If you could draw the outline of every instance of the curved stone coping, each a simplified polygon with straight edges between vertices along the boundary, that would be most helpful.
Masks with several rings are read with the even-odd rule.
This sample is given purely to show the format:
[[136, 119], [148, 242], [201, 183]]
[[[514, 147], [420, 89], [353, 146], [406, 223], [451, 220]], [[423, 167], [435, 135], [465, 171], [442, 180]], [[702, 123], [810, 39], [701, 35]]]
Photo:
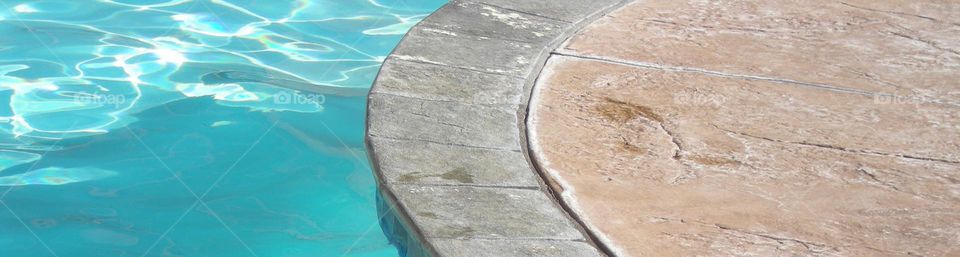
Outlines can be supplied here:
[[383, 194], [392, 202], [399, 216], [430, 254], [438, 256], [569, 256], [584, 257], [604, 255], [557, 201], [528, 160], [523, 127], [529, 90], [550, 52], [583, 25], [630, 0], [453, 0], [412, 29], [384, 64], [369, 96], [367, 137], [368, 151]]

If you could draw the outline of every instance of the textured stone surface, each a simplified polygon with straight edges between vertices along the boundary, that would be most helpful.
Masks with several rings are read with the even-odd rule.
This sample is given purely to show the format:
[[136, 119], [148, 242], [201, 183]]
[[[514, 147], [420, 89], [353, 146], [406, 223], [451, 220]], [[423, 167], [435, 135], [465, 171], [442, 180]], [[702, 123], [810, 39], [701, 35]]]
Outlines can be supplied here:
[[404, 184], [476, 185], [539, 188], [540, 184], [535, 174], [531, 172], [522, 152], [518, 151], [494, 150], [440, 144], [418, 141], [396, 140], [377, 138], [370, 138], [370, 143], [376, 151], [375, 157], [381, 167], [381, 172], [389, 183]]
[[388, 59], [383, 66], [378, 77], [378, 86], [373, 89], [371, 93], [385, 93], [439, 101], [453, 101], [478, 104], [519, 104], [521, 97], [521, 90], [524, 80], [519, 77], [487, 73], [451, 67], [392, 59]]
[[855, 0], [842, 2], [825, 0], [803, 1], [778, 0], [768, 1], [689, 1], [656, 0], [635, 2], [628, 8], [590, 25], [583, 36], [575, 38], [564, 51], [674, 66], [693, 67], [730, 73], [774, 77], [846, 88], [947, 101], [960, 105], [960, 89], [957, 84], [960, 63], [960, 1]]
[[539, 45], [556, 40], [565, 26], [569, 26], [569, 23], [549, 19], [505, 9], [499, 7], [472, 2], [455, 0], [420, 24], [420, 28], [432, 28], [459, 34], [516, 41], [529, 42]]
[[544, 193], [538, 190], [472, 187], [420, 186], [394, 185], [392, 187], [403, 205], [409, 210], [413, 220], [423, 231], [426, 238], [446, 238], [467, 239], [476, 238], [521, 240], [526, 239], [583, 240], [581, 233], [573, 227], [571, 222]]
[[402, 60], [410, 60], [487, 72], [515, 76], [524, 76], [531, 71], [532, 64], [545, 50], [544, 45], [535, 45], [531, 43], [458, 34], [454, 32], [427, 27], [417, 26], [409, 32], [403, 42], [395, 50], [391, 57]]
[[630, 256], [693, 256], [698, 255], [821, 256], [956, 256], [960, 251], [955, 243], [960, 237], [960, 163], [956, 162], [960, 151], [960, 110], [952, 106], [936, 104], [894, 104], [875, 101], [873, 97], [786, 84], [726, 78], [695, 73], [671, 72], [559, 57], [548, 66], [552, 74], [539, 90], [532, 125], [540, 159], [572, 189], [584, 217]]
[[539, 1], [494, 0], [471, 0], [471, 1], [484, 3], [522, 12], [534, 14], [545, 17], [570, 22], [578, 22], [596, 13], [600, 10], [619, 4], [622, 1], [614, 0], [594, 0], [590, 1], [578, 0], [561, 0]]
[[598, 257], [603, 256], [598, 251], [588, 244], [583, 242], [564, 242], [541, 240], [473, 240], [468, 241], [452, 239], [438, 239], [433, 241], [440, 253], [449, 257], [493, 257], [516, 256], [547, 257]]
[[[885, 20], [889, 13], [850, 11], [804, 19], [821, 9], [784, 3], [780, 6], [759, 1], [724, 2], [688, 9], [672, 1], [643, 1], [619, 11], [573, 40], [578, 50], [588, 49], [583, 42], [594, 42], [590, 58], [554, 56], [537, 85], [530, 125], [537, 160], [569, 191], [566, 200], [572, 202], [590, 226], [606, 236], [626, 256], [960, 256], [960, 138], [960, 107], [952, 104], [899, 99], [873, 94], [830, 89], [775, 79], [757, 80], [756, 76], [789, 77], [793, 74], [814, 81], [822, 79], [844, 85], [857, 81], [840, 79], [828, 69], [845, 62], [899, 81], [899, 73], [922, 82], [930, 97], [948, 98], [960, 76], [950, 62], [930, 63], [891, 73], [871, 62], [884, 51], [828, 57], [801, 50], [843, 42], [857, 46], [883, 34], [860, 33], [841, 38], [792, 30], [792, 19], [812, 27], [843, 15], [862, 15], [865, 20]], [[805, 41], [770, 41], [770, 48], [745, 48], [758, 33], [721, 32], [711, 20], [724, 17], [710, 10], [740, 10], [733, 16], [751, 20], [766, 15], [782, 15], [786, 23], [763, 30], [792, 32], [812, 37]], [[662, 41], [652, 41], [646, 32], [657, 26], [635, 21], [663, 12], [679, 19], [705, 17], [686, 26], [697, 35], [717, 36], [670, 39], [671, 29], [655, 35]], [[665, 69], [649, 63], [683, 62], [684, 70]], [[744, 72], [750, 78], [713, 72], [717, 64], [725, 71]], [[620, 55], [626, 49], [643, 49], [648, 55]], [[740, 56], [713, 60], [712, 51]], [[604, 49], [596, 38], [618, 39]], [[697, 54], [685, 52], [681, 42], [699, 50]], [[880, 92], [893, 92], [864, 86], [854, 88]], [[943, 72], [936, 76], [916, 75], [934, 71]], [[763, 6], [742, 10], [736, 6]], [[910, 29], [911, 23], [893, 23]], [[937, 56], [952, 60], [946, 52]], [[810, 56], [824, 59], [815, 63]], [[771, 50], [783, 56], [768, 55]]]
[[438, 251], [436, 256], [603, 256], [587, 240], [577, 224], [571, 220], [543, 187], [539, 176], [529, 165], [524, 152], [519, 113], [525, 109], [528, 96], [525, 92], [543, 61], [571, 31], [615, 5], [609, 0], [576, 2], [567, 0], [506, 2], [491, 0], [500, 5], [489, 5], [480, 1], [454, 0], [411, 30], [387, 60], [374, 84], [368, 105], [368, 124], [367, 137], [371, 158], [385, 193], [396, 198], [401, 215], [409, 217], [416, 234]]
[[516, 111], [514, 106], [486, 106], [427, 100], [382, 94], [371, 94], [369, 102], [368, 132], [371, 136], [400, 139], [422, 140], [440, 143], [511, 150], [520, 150]]

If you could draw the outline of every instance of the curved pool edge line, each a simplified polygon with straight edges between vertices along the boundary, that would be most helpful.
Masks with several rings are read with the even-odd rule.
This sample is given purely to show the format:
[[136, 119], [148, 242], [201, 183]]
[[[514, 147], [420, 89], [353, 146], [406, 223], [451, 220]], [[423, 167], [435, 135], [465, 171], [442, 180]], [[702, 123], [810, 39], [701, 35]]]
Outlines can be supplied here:
[[588, 2], [573, 0], [544, 1], [540, 0], [453, 0], [412, 28], [384, 63], [368, 96], [366, 144], [378, 186], [410, 238], [423, 243], [424, 252], [436, 256], [525, 256], [601, 256], [613, 254], [558, 196], [561, 189], [539, 170], [528, 149], [526, 119], [532, 89], [551, 52], [586, 25], [634, 0], [604, 0]]
[[[386, 60], [384, 60], [370, 88], [368, 89], [364, 121], [364, 146], [366, 150], [368, 162], [376, 183], [376, 204], [381, 230], [392, 244], [396, 245], [400, 257], [431, 257], [440, 256], [437, 252], [426, 240], [419, 228], [415, 226], [409, 214], [399, 206], [399, 201], [396, 195], [389, 189], [385, 187], [386, 183], [380, 170], [373, 147], [369, 138], [370, 122], [369, 98], [381, 76], [381, 72]], [[412, 30], [425, 20], [431, 17], [451, 3], [448, 2], [419, 21], [404, 34], [388, 56], [393, 56], [400, 44], [404, 42]]]

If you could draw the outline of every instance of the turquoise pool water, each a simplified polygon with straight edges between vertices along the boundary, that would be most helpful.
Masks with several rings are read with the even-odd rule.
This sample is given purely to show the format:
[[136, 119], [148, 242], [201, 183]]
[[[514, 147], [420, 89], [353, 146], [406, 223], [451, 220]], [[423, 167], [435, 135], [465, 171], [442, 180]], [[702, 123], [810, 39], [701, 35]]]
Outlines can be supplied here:
[[378, 221], [385, 213], [378, 211], [377, 189], [363, 147], [365, 95], [383, 60], [410, 27], [443, 4], [446, 0], [221, 0], [199, 1], [173, 0], [62, 0], [28, 1], [0, 0], [0, 131], [0, 256], [400, 256]]

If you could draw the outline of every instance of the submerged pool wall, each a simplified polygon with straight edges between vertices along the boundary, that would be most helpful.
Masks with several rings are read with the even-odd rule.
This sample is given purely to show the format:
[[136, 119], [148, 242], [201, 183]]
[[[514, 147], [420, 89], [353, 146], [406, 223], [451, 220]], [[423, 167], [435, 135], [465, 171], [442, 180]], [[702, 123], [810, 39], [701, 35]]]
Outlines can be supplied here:
[[388, 199], [391, 197], [383, 194], [385, 191], [381, 190], [378, 194], [378, 209], [381, 215], [380, 222], [383, 233], [388, 236], [391, 243], [396, 246], [401, 257], [429, 257], [436, 256], [433, 249], [427, 248], [430, 246], [425, 243], [421, 237], [419, 232], [413, 232], [417, 229], [411, 226], [409, 220], [404, 216], [398, 214], [395, 199]]
[[397, 218], [386, 222], [385, 228], [407, 228], [405, 233], [397, 233], [394, 241], [403, 244], [425, 243], [417, 253], [427, 253], [437, 256], [558, 256], [583, 257], [613, 255], [583, 225], [555, 195], [563, 192], [562, 188], [545, 180], [530, 161], [524, 125], [530, 91], [550, 53], [585, 24], [631, 1], [625, 0], [582, 1], [578, 0], [454, 0], [415, 26], [384, 63], [369, 96], [367, 130], [368, 153], [386, 199], [394, 201]]

